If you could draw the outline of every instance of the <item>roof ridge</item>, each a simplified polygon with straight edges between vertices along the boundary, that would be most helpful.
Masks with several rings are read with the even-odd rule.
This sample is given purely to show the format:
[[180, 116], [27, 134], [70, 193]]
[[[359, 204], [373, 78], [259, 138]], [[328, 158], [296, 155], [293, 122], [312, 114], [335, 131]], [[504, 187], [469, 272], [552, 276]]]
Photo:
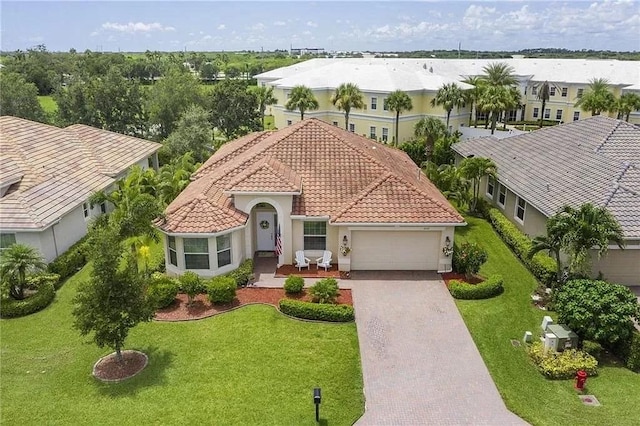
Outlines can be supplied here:
[[363, 198], [369, 194], [392, 176], [391, 172], [387, 172], [361, 190], [359, 194], [348, 202], [343, 209], [342, 209], [330, 219], [334, 222], [340, 217], [362, 200]]
[[[455, 209], [451, 210], [445, 205], [443, 205], [441, 201], [433, 197], [428, 193], [424, 191], [420, 187], [416, 186], [413, 182], [409, 182], [401, 179], [397, 176], [392, 176], [397, 180], [404, 185], [435, 203], [439, 206], [447, 211], [452, 212], [459, 214]], [[434, 186], [439, 193], [439, 191], [431, 181], [424, 174], [422, 170], [419, 170], [420, 175], [423, 176], [426, 181], [430, 184]]]
[[[203, 165], [193, 174], [200, 177], [211, 169], [213, 165], [231, 156], [243, 147], [250, 143], [254, 142], [258, 139], [273, 131], [256, 131], [235, 140], [226, 142], [203, 163]], [[227, 153], [225, 153], [219, 158], [214, 161], [210, 165], [205, 164], [225, 147], [231, 146], [231, 143], [236, 142], [244, 138], [248, 139], [241, 145]], [[249, 137], [253, 135], [250, 139]]]
[[621, 121], [617, 121], [615, 125], [608, 134], [604, 137], [602, 141], [594, 150], [595, 153], [598, 153], [601, 149], [606, 143], [613, 134], [619, 127], [621, 123]]
[[108, 166], [104, 163], [100, 157], [76, 130], [78, 128], [83, 128], [87, 127], [90, 128], [90, 126], [79, 124], [75, 124], [61, 129], [67, 133], [73, 135], [74, 139], [78, 141], [81, 148], [88, 157], [92, 160], [98, 165], [98, 169], [100, 173], [106, 175], [113, 178], [115, 174], [110, 173]]
[[[301, 176], [291, 168], [272, 156], [264, 157], [256, 162], [247, 169], [246, 168], [245, 173], [239, 173], [236, 178], [226, 185], [227, 188], [232, 188], [244, 181], [248, 179], [256, 173], [263, 169], [267, 170], [268, 172], [295, 188], [297, 185], [296, 180], [301, 180]], [[289, 174], [295, 179], [291, 179], [285, 175]]]

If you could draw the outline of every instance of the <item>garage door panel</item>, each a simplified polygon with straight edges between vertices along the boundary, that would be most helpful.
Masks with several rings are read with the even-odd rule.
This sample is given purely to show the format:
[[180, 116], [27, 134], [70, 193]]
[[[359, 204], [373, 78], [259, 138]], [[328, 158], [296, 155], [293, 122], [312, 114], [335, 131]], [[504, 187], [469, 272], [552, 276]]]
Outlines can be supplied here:
[[351, 263], [351, 270], [437, 270], [439, 249], [440, 232], [412, 231], [353, 231], [351, 235], [352, 242]]

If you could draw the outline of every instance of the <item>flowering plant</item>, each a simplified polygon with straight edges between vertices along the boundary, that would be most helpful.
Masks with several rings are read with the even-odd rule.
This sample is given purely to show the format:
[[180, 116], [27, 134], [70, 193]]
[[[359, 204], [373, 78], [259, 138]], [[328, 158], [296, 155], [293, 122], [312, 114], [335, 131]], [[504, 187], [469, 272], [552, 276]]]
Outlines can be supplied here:
[[448, 257], [452, 255], [453, 251], [453, 247], [443, 247], [442, 251], [445, 256]]
[[351, 251], [350, 247], [346, 246], [341, 246], [340, 249], [340, 251], [343, 256], [347, 256]]

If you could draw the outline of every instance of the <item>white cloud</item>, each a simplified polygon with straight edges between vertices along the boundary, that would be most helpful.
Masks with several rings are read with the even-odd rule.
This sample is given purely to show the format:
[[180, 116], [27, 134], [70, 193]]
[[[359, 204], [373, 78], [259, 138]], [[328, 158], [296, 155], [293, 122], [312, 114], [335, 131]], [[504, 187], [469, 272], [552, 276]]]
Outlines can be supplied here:
[[308, 21], [306, 24], [307, 26], [315, 28], [318, 27], [318, 24], [312, 21]]
[[282, 21], [276, 21], [272, 24], [275, 26], [286, 26], [286, 22]]
[[218, 25], [217, 29], [220, 30], [224, 30], [226, 29], [226, 25], [225, 24], [222, 24]]
[[266, 27], [263, 23], [258, 23], [254, 25], [253, 25], [250, 27], [249, 28], [253, 31], [264, 31]]
[[121, 32], [128, 33], [147, 33], [157, 31], [175, 31], [175, 28], [170, 26], [164, 26], [157, 22], [151, 23], [135, 22], [137, 23], [131, 22], [125, 24], [117, 23], [107, 22], [102, 24], [101, 28], [105, 30]]

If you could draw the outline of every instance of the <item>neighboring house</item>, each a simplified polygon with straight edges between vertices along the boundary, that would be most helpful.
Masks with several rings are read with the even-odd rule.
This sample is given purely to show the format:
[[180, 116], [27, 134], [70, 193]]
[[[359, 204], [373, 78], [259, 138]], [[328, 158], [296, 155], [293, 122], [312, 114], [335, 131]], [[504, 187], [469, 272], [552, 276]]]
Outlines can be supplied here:
[[151, 166], [157, 168], [157, 150], [162, 146], [156, 143], [83, 125], [77, 125], [61, 128], [9, 116], [1, 116], [0, 121], [0, 250], [16, 242], [27, 244], [39, 250], [48, 263], [53, 260], [86, 234], [88, 222], [93, 218], [105, 213], [109, 207], [105, 205], [89, 206], [88, 199], [93, 192], [106, 190], [120, 178], [124, 177], [131, 166], [138, 165], [145, 169]]
[[[444, 122], [446, 114], [442, 107], [433, 107], [430, 103], [439, 88], [445, 83], [456, 82], [462, 87], [467, 87], [460, 81], [469, 76], [483, 76], [483, 68], [492, 63], [504, 62], [513, 67], [521, 93], [523, 105], [517, 109], [509, 112], [510, 120], [538, 120], [541, 116], [551, 121], [567, 122], [590, 117], [591, 113], [577, 108], [575, 104], [587, 88], [590, 78], [607, 78], [616, 97], [625, 92], [638, 91], [640, 86], [640, 67], [637, 61], [520, 58], [514, 59], [449, 59], [427, 58], [355, 58], [333, 59], [316, 58], [300, 63], [270, 71], [255, 76], [259, 85], [269, 85], [274, 87], [274, 95], [279, 101], [269, 109], [274, 116], [276, 128], [282, 128], [299, 120], [299, 113], [283, 108], [294, 85], [304, 85], [311, 88], [320, 105], [319, 110], [306, 112], [306, 117], [315, 117], [344, 128], [344, 114], [335, 108], [329, 100], [336, 88], [342, 83], [356, 83], [363, 93], [366, 107], [362, 109], [351, 109], [350, 122], [353, 132], [382, 141], [390, 141], [394, 134], [395, 114], [385, 108], [385, 100], [393, 90], [403, 90], [412, 97], [413, 109], [400, 115], [399, 132], [400, 143], [412, 137], [415, 123], [425, 115], [440, 117]], [[450, 120], [450, 127], [455, 130], [468, 125], [470, 110], [468, 106], [453, 109]], [[536, 92], [539, 85], [546, 81], [550, 83], [552, 92], [543, 112]], [[634, 111], [630, 117], [630, 122], [640, 123], [640, 111]]]
[[546, 234], [546, 220], [566, 204], [577, 207], [584, 203], [591, 203], [608, 209], [621, 225], [627, 247], [623, 250], [612, 244], [607, 255], [600, 259], [592, 252], [594, 277], [600, 272], [612, 281], [628, 285], [640, 285], [640, 127], [601, 115], [586, 119], [499, 140], [492, 137], [472, 139], [453, 145], [454, 151], [462, 157], [474, 156], [491, 158], [497, 165], [497, 179], [485, 179], [481, 190], [490, 201], [501, 209], [505, 215], [526, 234], [533, 236]]
[[[280, 265], [293, 263], [295, 252], [301, 250], [313, 261], [326, 250], [333, 251], [333, 262], [342, 270], [451, 270], [451, 257], [443, 254], [443, 247], [453, 244], [455, 226], [465, 225], [464, 220], [404, 152], [377, 143], [315, 119], [308, 119], [279, 131], [254, 133], [224, 144], [193, 176], [194, 180], [166, 209], [164, 217], [155, 223], [165, 235], [166, 265], [168, 273], [179, 274], [190, 269], [202, 276], [213, 276], [233, 270], [245, 259], [254, 257], [256, 252], [275, 251]], [[343, 255], [340, 247], [350, 247], [350, 253]]]

